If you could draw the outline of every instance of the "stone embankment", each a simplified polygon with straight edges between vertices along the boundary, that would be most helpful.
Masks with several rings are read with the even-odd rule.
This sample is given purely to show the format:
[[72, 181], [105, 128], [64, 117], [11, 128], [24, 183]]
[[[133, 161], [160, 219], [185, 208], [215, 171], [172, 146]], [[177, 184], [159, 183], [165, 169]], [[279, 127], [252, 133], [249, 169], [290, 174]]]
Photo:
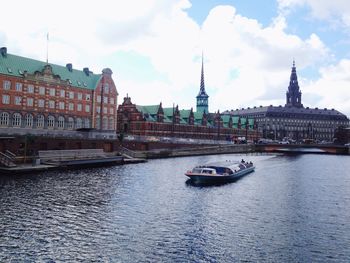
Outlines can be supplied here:
[[241, 153], [251, 153], [255, 151], [255, 145], [245, 145], [223, 145], [207, 146], [188, 148], [169, 148], [157, 149], [145, 151], [132, 151], [128, 149], [124, 148], [120, 151], [123, 155], [125, 154], [134, 158], [140, 158], [149, 159], [162, 158], [177, 157], [186, 156], [207, 155], [218, 154]]

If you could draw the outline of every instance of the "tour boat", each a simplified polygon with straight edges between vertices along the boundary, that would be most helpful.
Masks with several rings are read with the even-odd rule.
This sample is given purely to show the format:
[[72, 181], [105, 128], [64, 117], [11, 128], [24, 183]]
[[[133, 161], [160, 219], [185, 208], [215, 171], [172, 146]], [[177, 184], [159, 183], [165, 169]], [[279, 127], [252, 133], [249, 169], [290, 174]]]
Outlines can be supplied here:
[[237, 161], [228, 161], [224, 162], [207, 164], [194, 167], [192, 170], [186, 172], [185, 175], [191, 179], [193, 183], [204, 184], [218, 184], [230, 182], [234, 181], [247, 174], [254, 171], [255, 168], [252, 162], [247, 162], [243, 160], [241, 162]]

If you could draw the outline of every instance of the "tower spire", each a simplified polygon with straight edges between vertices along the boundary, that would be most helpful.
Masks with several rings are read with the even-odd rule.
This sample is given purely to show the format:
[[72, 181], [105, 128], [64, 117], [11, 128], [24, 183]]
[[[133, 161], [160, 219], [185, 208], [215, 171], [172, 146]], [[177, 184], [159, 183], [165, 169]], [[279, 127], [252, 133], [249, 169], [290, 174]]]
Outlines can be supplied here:
[[286, 95], [286, 106], [295, 107], [299, 108], [303, 107], [303, 104], [301, 102], [301, 94], [300, 88], [298, 84], [298, 80], [296, 71], [295, 60], [293, 59], [292, 67], [288, 89]]
[[201, 73], [200, 90], [196, 98], [197, 100], [197, 111], [206, 112], [208, 112], [208, 96], [205, 90], [204, 73], [204, 61], [203, 50], [202, 52], [202, 58]]

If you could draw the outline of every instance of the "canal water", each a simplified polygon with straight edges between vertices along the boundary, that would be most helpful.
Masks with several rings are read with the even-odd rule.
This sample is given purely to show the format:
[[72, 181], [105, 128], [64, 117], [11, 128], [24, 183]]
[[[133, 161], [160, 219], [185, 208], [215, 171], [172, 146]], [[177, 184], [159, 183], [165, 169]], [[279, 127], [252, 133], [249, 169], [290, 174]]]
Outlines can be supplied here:
[[[0, 262], [242, 262], [350, 262], [350, 157], [324, 155], [268, 156], [219, 155], [152, 160], [146, 163], [66, 172], [48, 172], [35, 175], [0, 177]], [[196, 165], [214, 161], [243, 159], [255, 162], [256, 171], [233, 183], [220, 186], [204, 187], [195, 186], [188, 182], [184, 172]]]

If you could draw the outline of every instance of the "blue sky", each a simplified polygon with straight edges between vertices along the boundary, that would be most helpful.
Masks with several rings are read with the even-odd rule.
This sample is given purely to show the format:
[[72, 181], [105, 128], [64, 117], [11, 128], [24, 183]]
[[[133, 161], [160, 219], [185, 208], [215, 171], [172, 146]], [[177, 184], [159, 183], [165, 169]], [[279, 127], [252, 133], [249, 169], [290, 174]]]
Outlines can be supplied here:
[[[48, 6], [45, 0], [26, 1], [20, 0], [15, 2], [7, 1], [1, 6], [5, 11], [0, 18], [0, 44], [7, 47], [9, 53], [46, 61], [46, 34], [50, 31], [49, 52], [49, 61], [56, 64], [64, 65], [71, 62], [75, 68], [88, 67], [98, 74], [107, 66], [114, 72], [113, 77], [120, 95], [119, 104], [127, 93], [135, 104], [146, 105], [162, 104], [170, 107], [175, 103], [182, 109], [195, 108], [195, 97], [199, 91], [202, 51], [204, 55], [204, 65], [206, 90], [209, 95], [209, 111], [225, 110], [262, 105], [284, 105], [292, 63], [295, 58], [302, 95], [302, 101], [305, 106], [337, 109], [350, 116], [350, 6], [347, 0], [203, 0], [131, 0], [71, 1], [65, 0], [53, 2]], [[17, 19], [12, 19], [15, 9]], [[35, 6], [42, 6], [40, 10]]]

